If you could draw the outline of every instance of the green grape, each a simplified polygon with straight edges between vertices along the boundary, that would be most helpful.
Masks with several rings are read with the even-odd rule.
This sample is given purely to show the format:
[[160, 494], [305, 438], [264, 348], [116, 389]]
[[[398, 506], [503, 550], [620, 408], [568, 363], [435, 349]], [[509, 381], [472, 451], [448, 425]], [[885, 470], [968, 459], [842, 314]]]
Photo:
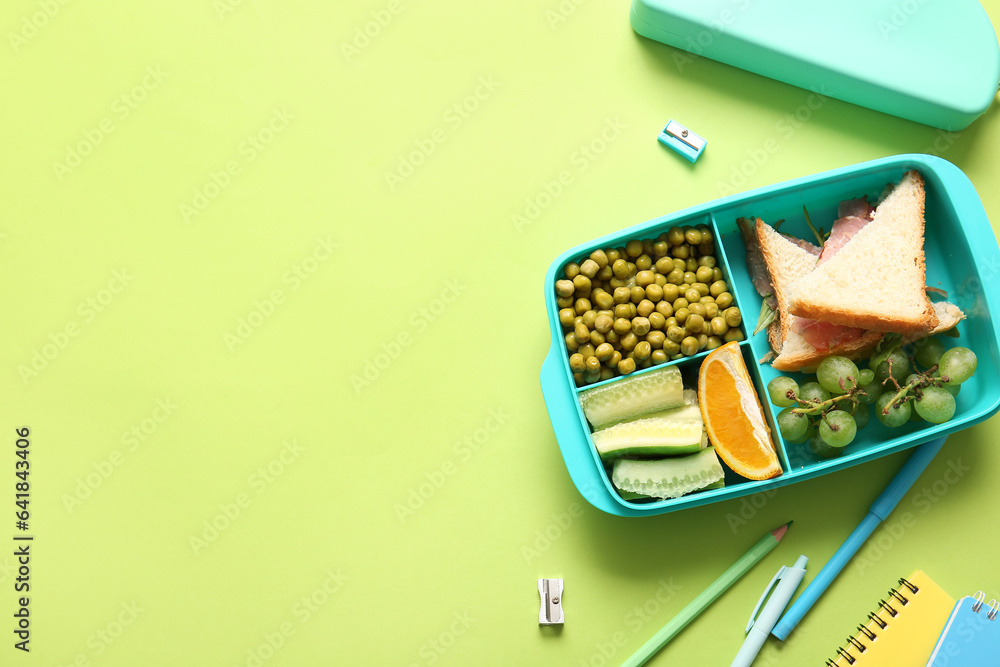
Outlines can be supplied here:
[[935, 337], [931, 337], [918, 340], [915, 342], [916, 350], [914, 356], [915, 361], [925, 368], [930, 368], [938, 364], [942, 355], [945, 352], [943, 343]]
[[948, 377], [946, 384], [955, 385], [963, 383], [973, 375], [977, 366], [977, 359], [975, 353], [964, 347], [956, 347], [948, 350], [942, 354], [939, 363], [939, 372], [942, 377]]
[[788, 407], [796, 404], [795, 399], [789, 399], [787, 395], [789, 391], [796, 395], [799, 393], [799, 387], [796, 381], [789, 377], [783, 376], [777, 376], [768, 383], [767, 388], [768, 393], [771, 403], [779, 407]]
[[957, 385], [945, 385], [942, 387], [952, 395], [952, 396], [957, 397], [961, 389], [962, 385], [955, 384]]
[[808, 416], [804, 414], [793, 412], [793, 407], [787, 407], [778, 413], [776, 420], [781, 436], [787, 441], [791, 443], [800, 442], [804, 440], [810, 424]]
[[935, 424], [944, 423], [952, 418], [956, 410], [955, 398], [945, 389], [937, 387], [928, 387], [922, 391], [921, 397], [916, 401], [915, 410], [923, 419]]
[[822, 360], [818, 366], [816, 374], [819, 384], [825, 389], [835, 395], [843, 394], [851, 390], [857, 385], [859, 374], [858, 368], [851, 360], [841, 356], [831, 356]]
[[892, 374], [898, 382], [902, 382], [905, 377], [910, 374], [910, 366], [908, 357], [901, 349], [897, 349], [890, 353], [886, 361], [882, 362], [877, 369], [874, 369], [876, 381], [880, 383], [889, 378], [889, 363], [891, 360], [892, 366]]
[[808, 382], [800, 385], [799, 399], [809, 401], [824, 401], [829, 400], [832, 396], [830, 392], [826, 390], [816, 382]]
[[870, 411], [868, 405], [863, 403], [856, 406], [852, 414], [855, 420], [857, 430], [860, 431], [866, 427], [870, 419]]
[[[858, 395], [857, 397], [863, 404], [868, 405], [874, 404], [883, 392], [883, 386], [873, 379], [867, 383], [862, 382], [861, 389], [865, 392], [864, 395]], [[861, 372], [862, 376], [867, 370], [874, 378], [874, 374], [868, 369]]]
[[920, 374], [912, 373], [906, 377], [904, 382], [901, 384], [908, 385], [912, 383], [916, 384], [920, 382], [921, 378]]
[[859, 369], [858, 384], [864, 386], [873, 383], [875, 379], [874, 371], [868, 368]]
[[817, 435], [813, 435], [809, 440], [809, 448], [815, 455], [821, 458], [832, 458], [840, 455], [844, 453], [845, 449], [841, 447], [833, 447], [827, 444]]
[[895, 392], [886, 392], [880, 396], [875, 405], [875, 412], [876, 416], [882, 424], [891, 427], [897, 427], [901, 426], [909, 420], [911, 412], [911, 407], [910, 402], [905, 402], [900, 406], [889, 409], [888, 414], [883, 414], [883, 410], [891, 401]]
[[819, 437], [827, 444], [832, 447], [845, 447], [853, 441], [857, 431], [857, 426], [855, 420], [848, 412], [841, 410], [833, 410], [826, 413], [819, 424]]

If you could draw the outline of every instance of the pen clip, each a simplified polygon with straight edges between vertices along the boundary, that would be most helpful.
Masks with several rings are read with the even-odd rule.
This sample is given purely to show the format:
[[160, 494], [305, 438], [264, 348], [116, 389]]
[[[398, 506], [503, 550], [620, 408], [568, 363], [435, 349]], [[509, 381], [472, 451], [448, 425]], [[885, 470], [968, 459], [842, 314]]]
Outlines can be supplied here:
[[774, 587], [788, 570], [788, 566], [783, 565], [774, 576], [762, 594], [751, 614], [751, 616], [746, 627], [745, 633], [748, 633], [754, 624], [758, 613], [765, 600]]

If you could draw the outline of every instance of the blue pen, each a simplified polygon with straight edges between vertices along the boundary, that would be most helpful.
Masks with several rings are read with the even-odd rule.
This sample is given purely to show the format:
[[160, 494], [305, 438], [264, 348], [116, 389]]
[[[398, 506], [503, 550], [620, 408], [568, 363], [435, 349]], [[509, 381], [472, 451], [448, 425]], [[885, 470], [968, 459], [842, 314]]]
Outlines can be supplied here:
[[[731, 664], [731, 667], [749, 667], [752, 663], [804, 576], [808, 558], [801, 554], [792, 567], [783, 566], [773, 578], [758, 601], [752, 613], [746, 629], [747, 636], [740, 650]], [[758, 616], [758, 610], [764, 602], [765, 598], [769, 598]]]
[[945, 437], [926, 443], [918, 447], [885, 489], [872, 505], [867, 515], [789, 609], [774, 628], [772, 634], [783, 642], [798, 623], [880, 523], [885, 520], [945, 443]]

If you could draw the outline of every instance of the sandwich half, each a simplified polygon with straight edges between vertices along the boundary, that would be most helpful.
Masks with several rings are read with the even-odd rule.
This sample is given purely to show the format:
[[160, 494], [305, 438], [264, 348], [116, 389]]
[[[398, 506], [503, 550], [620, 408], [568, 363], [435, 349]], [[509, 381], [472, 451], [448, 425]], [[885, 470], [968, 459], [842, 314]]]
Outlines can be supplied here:
[[908, 336], [925, 335], [939, 326], [939, 318], [925, 291], [926, 272], [923, 248], [924, 236], [924, 182], [918, 172], [910, 170], [877, 206], [870, 221], [853, 230], [850, 237], [828, 259], [823, 257], [814, 270], [800, 277], [786, 294], [788, 311], [793, 315], [858, 329], [898, 333]]

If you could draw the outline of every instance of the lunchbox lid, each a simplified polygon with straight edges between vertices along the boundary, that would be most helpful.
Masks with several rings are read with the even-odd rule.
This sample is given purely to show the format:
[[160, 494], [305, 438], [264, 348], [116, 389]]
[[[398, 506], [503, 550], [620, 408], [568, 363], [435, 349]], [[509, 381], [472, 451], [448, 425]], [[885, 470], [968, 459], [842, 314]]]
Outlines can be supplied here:
[[[826, 3], [802, 2], [798, 0], [700, 0], [633, 0], [630, 19], [636, 33], [687, 51], [842, 100], [949, 131], [966, 128], [991, 105], [1000, 84], [1000, 48], [989, 17], [977, 0], [842, 0]], [[675, 60], [692, 58], [686, 54], [675, 54]]]

